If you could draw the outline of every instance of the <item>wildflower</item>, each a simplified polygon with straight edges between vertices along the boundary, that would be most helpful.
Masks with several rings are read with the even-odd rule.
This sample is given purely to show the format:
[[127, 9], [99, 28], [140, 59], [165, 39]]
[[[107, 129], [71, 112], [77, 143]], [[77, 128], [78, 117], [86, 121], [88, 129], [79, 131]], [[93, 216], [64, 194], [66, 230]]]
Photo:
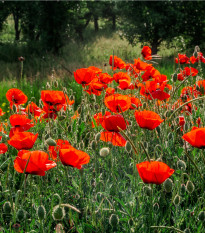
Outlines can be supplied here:
[[205, 148], [205, 128], [203, 128], [193, 127], [191, 131], [183, 135], [182, 138], [189, 143], [194, 147], [201, 149]]
[[[26, 174], [31, 174], [43, 176], [45, 175], [45, 171], [46, 171], [58, 165], [53, 161], [50, 161], [49, 158], [48, 154], [42, 151], [30, 151], [22, 150], [20, 151], [19, 151], [17, 156], [15, 160], [14, 161], [14, 168], [16, 171], [20, 173], [24, 173], [24, 169]], [[27, 168], [26, 166], [27, 164]], [[26, 167], [26, 171], [25, 169]]]
[[[120, 58], [116, 56], [114, 56], [114, 67], [113, 68], [115, 71], [118, 67], [118, 69], [124, 69], [126, 65], [126, 63]], [[112, 65], [113, 61], [113, 57], [111, 54], [109, 61], [110, 66], [112, 66], [113, 64]]]
[[150, 183], [159, 185], [161, 184], [174, 173], [174, 169], [172, 169], [166, 164], [162, 162], [154, 161], [148, 162], [150, 161], [146, 161], [136, 165], [139, 174], [144, 183]]
[[145, 60], [151, 60], [152, 58], [151, 54], [152, 54], [151, 48], [148, 46], [144, 46], [141, 52], [141, 53]]
[[0, 154], [3, 154], [7, 152], [8, 148], [6, 144], [2, 143], [0, 143]]
[[161, 124], [164, 120], [162, 120], [160, 116], [156, 113], [151, 111], [147, 111], [146, 110], [142, 111], [135, 111], [135, 117], [138, 124], [141, 128], [143, 128], [151, 130], [155, 129], [155, 128]]
[[126, 140], [120, 133], [114, 132], [104, 131], [106, 132], [101, 132], [101, 135], [100, 140], [107, 142], [111, 142], [114, 146], [118, 146], [123, 147], [125, 146], [127, 141]]
[[58, 155], [60, 149], [66, 149], [70, 148], [71, 145], [70, 144], [67, 140], [58, 139], [57, 141], [56, 139], [56, 146], [49, 146], [49, 154], [52, 159], [55, 160], [57, 159], [57, 155]]
[[189, 64], [189, 62], [190, 64], [189, 59], [186, 55], [187, 54], [178, 54], [178, 58], [175, 58], [175, 62], [178, 64], [178, 63], [183, 64]]
[[112, 115], [104, 116], [101, 122], [102, 127], [107, 131], [112, 132], [119, 132], [119, 131], [118, 127], [122, 129], [123, 130], [127, 129], [126, 128], [126, 123], [122, 115], [118, 114], [119, 115]]
[[131, 100], [129, 96], [125, 95], [118, 94], [114, 94], [110, 96], [109, 96], [104, 99], [104, 102], [107, 108], [109, 109], [113, 112], [118, 113], [116, 112], [121, 112], [121, 111], [123, 112], [129, 109], [131, 105]]
[[0, 108], [0, 116], [2, 116], [6, 113], [4, 112], [2, 112], [4, 111]]
[[14, 106], [12, 105], [14, 104], [18, 106], [19, 105], [23, 104], [27, 102], [27, 97], [21, 90], [14, 88], [10, 89], [9, 89], [6, 94], [6, 97], [7, 99], [10, 103], [10, 107]]
[[86, 85], [90, 83], [96, 76], [96, 73], [92, 71], [94, 70], [87, 68], [82, 68], [80, 69], [79, 69], [74, 72], [74, 76], [75, 80], [78, 84]]
[[77, 169], [81, 169], [82, 167], [82, 165], [89, 163], [90, 159], [90, 156], [86, 153], [80, 150], [75, 149], [74, 147], [70, 146], [69, 148], [65, 149], [60, 149], [60, 151], [59, 156], [61, 161], [63, 165], [68, 166], [76, 167]]
[[12, 146], [18, 150], [24, 150], [31, 149], [33, 146], [38, 136], [38, 134], [34, 135], [33, 133], [27, 132], [18, 132], [20, 133], [15, 133], [14, 136], [13, 135], [9, 141], [8, 139], [8, 144]]

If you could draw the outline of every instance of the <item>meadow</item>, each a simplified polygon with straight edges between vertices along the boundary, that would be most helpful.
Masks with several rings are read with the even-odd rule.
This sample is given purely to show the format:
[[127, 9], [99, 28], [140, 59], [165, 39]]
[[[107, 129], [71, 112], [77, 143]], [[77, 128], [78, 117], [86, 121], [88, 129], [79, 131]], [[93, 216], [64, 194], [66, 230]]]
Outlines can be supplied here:
[[[88, 30], [87, 40], [82, 46], [73, 41], [62, 49], [60, 56], [56, 57], [48, 54], [41, 58], [37, 56], [30, 57], [23, 44], [10, 44], [12, 52], [9, 58], [1, 60], [0, 113], [1, 120], [0, 167], [1, 178], [0, 187], [0, 232], [133, 232], [195, 232], [200, 233], [205, 231], [204, 180], [204, 164], [205, 132], [204, 95], [205, 83], [203, 75], [204, 58], [198, 47], [186, 51], [186, 56], [178, 46], [166, 50], [167, 45], [163, 44], [157, 56], [152, 56], [149, 48], [139, 44], [133, 47], [117, 35], [105, 31], [90, 35]], [[1, 52], [10, 48], [4, 44], [1, 48]], [[22, 55], [26, 60], [18, 60]]]

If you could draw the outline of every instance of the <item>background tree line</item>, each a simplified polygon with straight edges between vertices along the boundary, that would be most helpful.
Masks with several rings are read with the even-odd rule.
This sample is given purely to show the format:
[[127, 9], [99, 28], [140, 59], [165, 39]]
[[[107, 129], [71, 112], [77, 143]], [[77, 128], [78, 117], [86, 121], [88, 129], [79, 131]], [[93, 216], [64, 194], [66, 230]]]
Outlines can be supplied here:
[[99, 30], [99, 19], [106, 19], [110, 21], [112, 26], [112, 30], [118, 29], [122, 32], [122, 36], [126, 38], [131, 44], [135, 44], [137, 41], [149, 43], [154, 53], [156, 53], [162, 41], [171, 42], [176, 37], [183, 36], [190, 45], [199, 45], [203, 44], [205, 37], [205, 2], [201, 1], [173, 1], [169, 0], [165, 1], [154, 2], [140, 1], [71, 1], [67, 2], [63, 1], [53, 2], [42, 1], [28, 2], [0, 2], [0, 30], [2, 30], [5, 21], [10, 14], [13, 17], [15, 30], [15, 40], [18, 41], [21, 37], [31, 48], [36, 49], [36, 45], [43, 51], [49, 51], [57, 53], [63, 45], [73, 38], [83, 42], [83, 33], [91, 21], [94, 23], [95, 32]]

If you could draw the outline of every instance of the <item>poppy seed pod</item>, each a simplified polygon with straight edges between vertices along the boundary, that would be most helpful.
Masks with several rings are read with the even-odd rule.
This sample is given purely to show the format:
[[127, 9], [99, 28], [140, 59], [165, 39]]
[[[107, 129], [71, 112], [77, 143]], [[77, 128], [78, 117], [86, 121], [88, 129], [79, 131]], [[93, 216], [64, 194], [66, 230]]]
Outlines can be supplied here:
[[186, 186], [187, 191], [190, 193], [192, 193], [193, 192], [195, 188], [193, 183], [189, 180], [188, 179]]
[[8, 201], [4, 203], [3, 208], [4, 213], [9, 214], [10, 214], [11, 210], [11, 203]]
[[109, 223], [112, 227], [116, 227], [117, 226], [119, 222], [119, 218], [116, 214], [112, 214], [109, 219]]
[[92, 141], [91, 142], [91, 147], [94, 151], [96, 148], [97, 144], [95, 140], [94, 140]]
[[109, 153], [109, 148], [104, 147], [104, 149], [103, 147], [100, 151], [100, 156], [102, 157], [106, 157]]
[[59, 221], [64, 219], [63, 218], [65, 217], [65, 212], [64, 208], [59, 206], [55, 206], [53, 209], [52, 216], [55, 221]]
[[173, 185], [173, 181], [169, 178], [165, 180], [164, 184], [164, 188], [167, 193], [170, 193], [172, 190]]
[[185, 184], [181, 184], [181, 194], [184, 195], [186, 191], [186, 187]]
[[38, 217], [42, 222], [43, 218], [44, 220], [46, 216], [46, 211], [44, 205], [43, 207], [42, 205], [38, 207], [37, 212]]
[[17, 218], [19, 222], [23, 221], [25, 218], [25, 211], [23, 209], [19, 209], [17, 212]]
[[95, 135], [95, 140], [98, 141], [100, 140], [101, 134], [100, 132]]
[[46, 141], [46, 142], [48, 145], [49, 146], [56, 146], [57, 145], [55, 140], [51, 138], [48, 138]]
[[181, 197], [177, 194], [174, 199], [173, 202], [175, 206], [179, 205], [181, 200]]
[[125, 150], [129, 153], [131, 153], [132, 149], [132, 147], [129, 141], [127, 141], [125, 146]]
[[204, 221], [205, 219], [205, 212], [203, 211], [201, 211], [198, 216], [198, 218], [200, 221]]
[[179, 169], [183, 171], [187, 170], [186, 169], [186, 164], [183, 160], [179, 160], [177, 163], [178, 170]]
[[151, 196], [152, 194], [152, 189], [150, 187], [146, 186], [144, 186], [143, 189], [144, 193], [148, 196]]

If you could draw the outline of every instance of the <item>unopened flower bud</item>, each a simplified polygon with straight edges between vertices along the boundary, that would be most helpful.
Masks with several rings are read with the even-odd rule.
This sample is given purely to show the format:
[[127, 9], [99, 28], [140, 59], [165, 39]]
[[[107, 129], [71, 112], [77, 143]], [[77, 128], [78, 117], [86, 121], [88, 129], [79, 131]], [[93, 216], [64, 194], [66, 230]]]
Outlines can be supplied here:
[[100, 132], [95, 135], [95, 140], [98, 141], [100, 140], [101, 134]]
[[173, 181], [169, 178], [165, 180], [164, 184], [164, 188], [167, 193], [171, 192], [172, 190], [173, 185]]
[[11, 210], [11, 204], [8, 200], [7, 202], [5, 202], [3, 206], [3, 210], [6, 214], [10, 214]]
[[187, 191], [190, 193], [192, 193], [193, 192], [195, 188], [193, 183], [189, 180], [188, 179], [186, 186]]
[[52, 216], [55, 221], [57, 220], [58, 221], [63, 220], [63, 219], [65, 216], [65, 212], [64, 208], [59, 206], [55, 206], [53, 209]]
[[117, 226], [119, 222], [119, 218], [116, 214], [112, 214], [109, 219], [109, 223], [112, 227], [116, 227]]
[[174, 199], [173, 202], [175, 206], [179, 205], [181, 200], [181, 197], [177, 194]]
[[183, 171], [187, 170], [186, 169], [186, 164], [183, 160], [179, 160], [177, 163], [178, 170], [179, 169]]
[[46, 141], [46, 143], [50, 146], [56, 146], [57, 145], [55, 140], [51, 138], [48, 138]]
[[198, 216], [198, 218], [200, 221], [204, 221], [205, 219], [205, 212], [203, 211], [201, 211]]
[[129, 153], [131, 153], [132, 149], [132, 147], [129, 141], [127, 141], [125, 146], [125, 150]]
[[19, 222], [23, 221], [25, 218], [25, 211], [23, 209], [19, 209], [17, 212], [17, 218]]
[[37, 214], [39, 219], [41, 220], [45, 219], [46, 215], [46, 211], [44, 206], [39, 206], [37, 210]]

